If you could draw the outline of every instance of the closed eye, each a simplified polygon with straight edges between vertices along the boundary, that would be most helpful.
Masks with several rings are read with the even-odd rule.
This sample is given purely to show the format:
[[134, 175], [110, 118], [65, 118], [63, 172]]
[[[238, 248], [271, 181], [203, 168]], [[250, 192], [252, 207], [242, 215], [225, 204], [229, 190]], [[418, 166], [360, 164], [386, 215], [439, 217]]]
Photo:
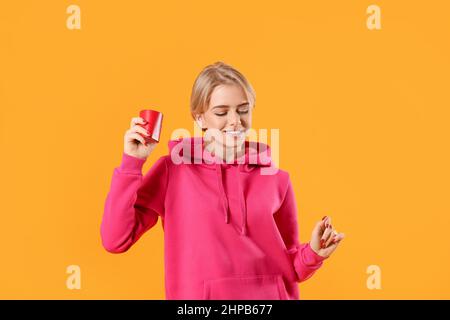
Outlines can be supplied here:
[[[237, 112], [240, 114], [245, 114], [249, 112], [248, 108], [247, 110], [239, 111]], [[226, 112], [222, 113], [215, 113], [215, 115], [220, 116], [224, 116], [228, 113]]]

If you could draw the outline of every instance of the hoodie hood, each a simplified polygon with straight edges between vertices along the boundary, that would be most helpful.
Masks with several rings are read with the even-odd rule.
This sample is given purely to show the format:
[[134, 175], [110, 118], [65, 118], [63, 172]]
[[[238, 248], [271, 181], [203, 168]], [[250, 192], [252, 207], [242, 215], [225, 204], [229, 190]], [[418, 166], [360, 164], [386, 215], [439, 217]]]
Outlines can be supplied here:
[[[233, 161], [227, 162], [211, 153], [205, 149], [205, 141], [203, 137], [189, 137], [168, 141], [169, 153], [173, 163], [178, 164], [191, 164], [198, 165], [211, 170], [215, 170], [217, 181], [217, 191], [223, 205], [223, 210], [224, 220], [227, 225], [230, 221], [230, 207], [239, 208], [241, 219], [241, 226], [240, 235], [247, 236], [247, 209], [241, 178], [242, 172], [250, 172], [260, 167], [272, 167], [271, 151], [269, 145], [259, 142], [249, 141], [245, 141], [245, 153], [241, 156]], [[231, 175], [230, 181], [236, 185], [232, 189], [235, 194], [231, 196], [227, 193], [223, 183], [223, 173]], [[238, 199], [237, 206], [230, 206], [229, 199]]]

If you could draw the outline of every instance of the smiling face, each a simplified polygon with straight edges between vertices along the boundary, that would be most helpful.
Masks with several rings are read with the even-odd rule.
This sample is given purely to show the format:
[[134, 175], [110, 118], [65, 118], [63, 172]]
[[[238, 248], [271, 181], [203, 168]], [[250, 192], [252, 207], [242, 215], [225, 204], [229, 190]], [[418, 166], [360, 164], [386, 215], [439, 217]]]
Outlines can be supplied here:
[[252, 107], [243, 88], [236, 84], [225, 84], [215, 87], [211, 95], [207, 111], [200, 115], [202, 126], [206, 129], [215, 129], [220, 131], [222, 135], [222, 139], [218, 139], [220, 144], [227, 148], [236, 148], [241, 145], [245, 140], [245, 134], [247, 130], [251, 128], [252, 114]]

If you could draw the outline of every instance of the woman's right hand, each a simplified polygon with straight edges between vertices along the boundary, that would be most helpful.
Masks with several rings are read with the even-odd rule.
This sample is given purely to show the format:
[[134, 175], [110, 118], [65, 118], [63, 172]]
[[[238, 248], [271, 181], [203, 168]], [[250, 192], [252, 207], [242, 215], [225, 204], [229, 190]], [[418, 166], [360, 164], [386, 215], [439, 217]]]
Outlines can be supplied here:
[[151, 140], [146, 146], [144, 137], [140, 135], [140, 133], [146, 136], [150, 136], [146, 129], [137, 124], [145, 124], [145, 120], [140, 117], [133, 117], [130, 124], [130, 129], [127, 130], [124, 137], [124, 152], [129, 155], [145, 160], [151, 153], [158, 143]]

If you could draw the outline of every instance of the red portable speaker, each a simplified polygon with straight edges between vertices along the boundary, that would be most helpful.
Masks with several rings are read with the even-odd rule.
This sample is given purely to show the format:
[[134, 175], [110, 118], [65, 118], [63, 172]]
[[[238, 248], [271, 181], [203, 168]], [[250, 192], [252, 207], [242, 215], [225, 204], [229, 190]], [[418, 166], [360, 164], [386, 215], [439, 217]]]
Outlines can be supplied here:
[[140, 117], [147, 121], [145, 124], [138, 124], [142, 127], [146, 129], [150, 136], [146, 136], [142, 135], [146, 141], [147, 144], [152, 141], [157, 143], [160, 141], [160, 137], [162, 128], [163, 113], [153, 110], [146, 110], [141, 110], [139, 114]]

